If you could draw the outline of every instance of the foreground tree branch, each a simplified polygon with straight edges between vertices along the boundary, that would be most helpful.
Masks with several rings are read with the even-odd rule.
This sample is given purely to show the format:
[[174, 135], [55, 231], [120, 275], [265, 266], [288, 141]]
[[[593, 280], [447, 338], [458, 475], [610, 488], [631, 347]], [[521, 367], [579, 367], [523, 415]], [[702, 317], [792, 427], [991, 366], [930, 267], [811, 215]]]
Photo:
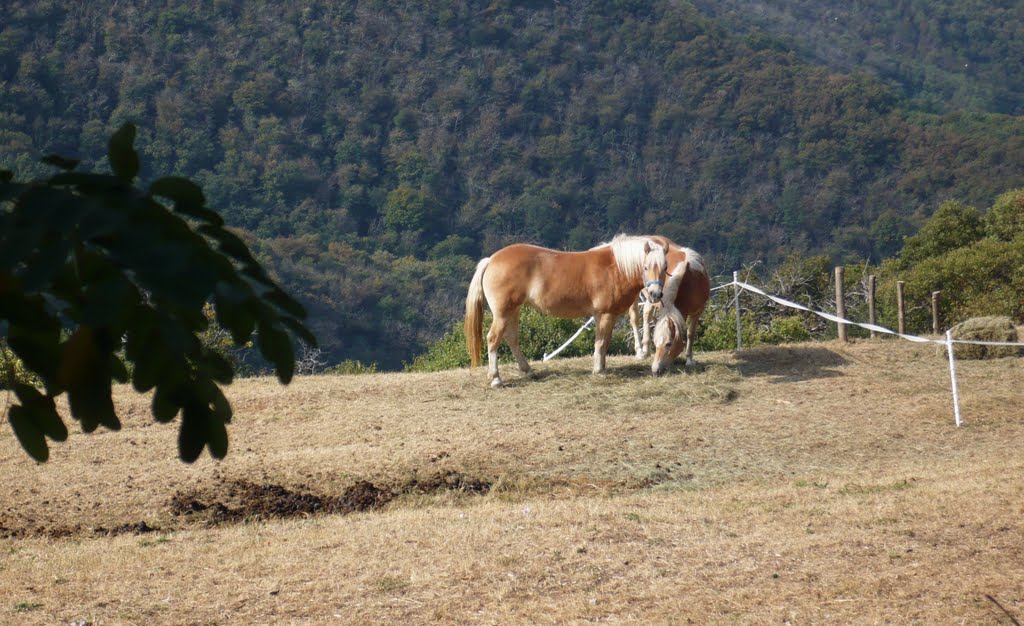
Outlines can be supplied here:
[[203, 305], [214, 302], [217, 322], [230, 332], [236, 345], [243, 345], [255, 334], [257, 348], [274, 366], [280, 382], [287, 384], [295, 373], [294, 339], [315, 346], [316, 340], [304, 325], [305, 309], [273, 282], [240, 238], [228, 231], [219, 215], [207, 207], [201, 188], [184, 178], [158, 178], [145, 191], [134, 186], [140, 163], [134, 148], [135, 126], [126, 123], [111, 138], [108, 152], [113, 174], [76, 173], [77, 162], [53, 155], [43, 161], [64, 170], [47, 180], [16, 183], [11, 172], [0, 171], [0, 330], [11, 349], [42, 382], [42, 389], [24, 382], [10, 381], [17, 399], [8, 409], [8, 419], [23, 448], [39, 462], [49, 459], [48, 440], [65, 441], [69, 431], [56, 409], [55, 398], [66, 392], [72, 416], [87, 433], [101, 426], [115, 430], [121, 427], [111, 397], [111, 381], [130, 382], [139, 393], [153, 390], [152, 411], [155, 420], [166, 423], [180, 414], [179, 453], [184, 462], [193, 462], [206, 447], [215, 458], [224, 458], [228, 449], [227, 425], [233, 413], [221, 389], [235, 377], [233, 363], [200, 342], [199, 335], [209, 326]]

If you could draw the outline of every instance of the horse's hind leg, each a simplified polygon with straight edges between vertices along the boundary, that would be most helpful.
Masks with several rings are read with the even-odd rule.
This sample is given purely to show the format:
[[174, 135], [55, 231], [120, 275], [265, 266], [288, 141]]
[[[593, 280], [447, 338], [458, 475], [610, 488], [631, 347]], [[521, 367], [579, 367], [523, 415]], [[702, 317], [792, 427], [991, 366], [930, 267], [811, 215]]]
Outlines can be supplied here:
[[636, 358], [640, 359], [647, 355], [643, 351], [642, 347], [640, 325], [640, 314], [638, 309], [644, 305], [634, 302], [630, 307], [628, 313], [633, 335]]
[[687, 320], [686, 343], [686, 366], [695, 366], [696, 362], [693, 358], [693, 340], [695, 339], [697, 327], [699, 320], [699, 315], [690, 315]]
[[506, 330], [506, 318], [501, 314], [495, 311], [493, 321], [488, 332], [487, 338], [488, 354], [488, 374], [491, 387], [498, 387], [502, 385], [498, 367], [498, 350]]
[[528, 362], [520, 347], [519, 340], [519, 318], [517, 310], [517, 315], [509, 317], [505, 330], [505, 339], [517, 361], [519, 370], [525, 375], [530, 376], [532, 371]]

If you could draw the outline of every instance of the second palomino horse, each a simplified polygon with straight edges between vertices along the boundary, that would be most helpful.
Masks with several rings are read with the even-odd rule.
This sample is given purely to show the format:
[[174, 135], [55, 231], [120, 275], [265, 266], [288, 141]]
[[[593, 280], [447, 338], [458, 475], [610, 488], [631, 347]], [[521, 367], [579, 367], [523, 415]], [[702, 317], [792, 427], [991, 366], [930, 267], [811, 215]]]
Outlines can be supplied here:
[[[668, 248], [667, 256], [670, 278], [673, 274], [672, 268], [685, 267], [687, 272], [695, 275], [679, 278], [685, 282], [677, 283], [679, 287], [677, 308], [686, 312], [684, 316], [690, 315], [691, 310], [699, 318], [710, 295], [710, 280], [705, 262], [699, 253], [689, 248], [680, 246], [665, 237], [655, 235], [650, 237]], [[644, 301], [635, 304], [629, 310], [629, 319], [633, 334], [635, 351], [637, 358], [644, 358], [650, 353], [651, 335], [651, 317], [663, 306], [649, 300], [643, 290]], [[696, 329], [697, 319], [692, 322]], [[683, 262], [689, 262], [683, 267]]]
[[[685, 254], [684, 260], [673, 263], [670, 259], [671, 275], [665, 288], [662, 301], [663, 312], [655, 327], [654, 334], [655, 355], [652, 364], [652, 373], [662, 374], [685, 347], [687, 366], [695, 365], [692, 354], [693, 342], [695, 338], [697, 325], [710, 297], [710, 279], [700, 254], [684, 248]], [[671, 251], [668, 258], [673, 259]]]
[[498, 369], [498, 349], [503, 338], [507, 341], [522, 373], [529, 375], [531, 370], [518, 342], [520, 306], [529, 304], [546, 314], [565, 319], [593, 315], [596, 320], [593, 372], [600, 373], [605, 370], [605, 358], [615, 321], [635, 302], [641, 289], [646, 287], [651, 299], [656, 301], [661, 299], [667, 264], [666, 248], [651, 238], [619, 235], [609, 243], [584, 252], [563, 252], [526, 244], [512, 244], [479, 261], [468, 289], [464, 327], [467, 345], [473, 368], [481, 364], [483, 310], [485, 298], [494, 318], [487, 336], [488, 372], [491, 386], [502, 385]]

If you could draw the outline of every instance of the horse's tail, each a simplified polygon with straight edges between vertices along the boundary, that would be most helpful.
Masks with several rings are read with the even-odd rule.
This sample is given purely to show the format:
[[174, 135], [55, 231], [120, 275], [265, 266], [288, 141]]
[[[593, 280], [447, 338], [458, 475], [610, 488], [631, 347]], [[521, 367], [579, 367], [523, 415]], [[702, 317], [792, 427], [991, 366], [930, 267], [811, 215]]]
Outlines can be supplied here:
[[483, 275], [490, 261], [490, 257], [485, 257], [479, 261], [474, 275], [469, 286], [466, 301], [466, 312], [464, 324], [464, 331], [467, 349], [471, 359], [471, 367], [481, 366], [482, 333], [484, 304], [484, 296], [482, 283]]

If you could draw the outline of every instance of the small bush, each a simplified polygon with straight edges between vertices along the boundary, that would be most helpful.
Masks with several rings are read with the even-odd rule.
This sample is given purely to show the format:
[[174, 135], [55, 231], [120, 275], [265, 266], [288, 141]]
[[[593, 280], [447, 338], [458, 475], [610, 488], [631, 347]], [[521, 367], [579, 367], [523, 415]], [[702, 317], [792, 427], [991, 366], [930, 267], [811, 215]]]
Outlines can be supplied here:
[[27, 369], [22, 361], [10, 350], [5, 341], [0, 340], [0, 389], [13, 389], [15, 384], [22, 383], [29, 384], [37, 387], [41, 387], [42, 383], [34, 373]]
[[[1018, 342], [1016, 327], [1010, 318], [1001, 316], [988, 316], [971, 318], [953, 327], [951, 331], [953, 339], [980, 341], [1005, 342]], [[1005, 346], [990, 346], [967, 344], [954, 344], [954, 354], [957, 359], [987, 359], [1000, 358], [1019, 354], [1020, 348]]]
[[800, 316], [794, 315], [795, 316], [781, 317], [772, 320], [768, 332], [764, 333], [762, 339], [766, 343], [774, 344], [783, 343], [789, 343], [806, 341], [811, 338], [811, 334], [805, 326], [804, 321]]
[[350, 375], [369, 374], [378, 372], [378, 366], [376, 362], [365, 364], [358, 360], [350, 360], [343, 361], [332, 367], [325, 370], [325, 374], [340, 375]]

